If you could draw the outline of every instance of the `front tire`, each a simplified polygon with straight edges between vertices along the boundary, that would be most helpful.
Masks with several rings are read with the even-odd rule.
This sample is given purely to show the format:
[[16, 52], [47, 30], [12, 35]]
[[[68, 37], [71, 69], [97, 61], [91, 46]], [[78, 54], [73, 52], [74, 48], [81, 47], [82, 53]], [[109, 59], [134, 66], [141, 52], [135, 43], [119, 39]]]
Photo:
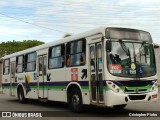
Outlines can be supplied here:
[[24, 92], [22, 87], [21, 87], [18, 92], [18, 98], [20, 103], [24, 104], [26, 101], [25, 97], [24, 96]]
[[82, 112], [83, 111], [83, 107], [82, 96], [81, 92], [78, 88], [74, 88], [76, 89], [73, 89], [69, 95], [69, 105], [71, 109], [75, 112]]

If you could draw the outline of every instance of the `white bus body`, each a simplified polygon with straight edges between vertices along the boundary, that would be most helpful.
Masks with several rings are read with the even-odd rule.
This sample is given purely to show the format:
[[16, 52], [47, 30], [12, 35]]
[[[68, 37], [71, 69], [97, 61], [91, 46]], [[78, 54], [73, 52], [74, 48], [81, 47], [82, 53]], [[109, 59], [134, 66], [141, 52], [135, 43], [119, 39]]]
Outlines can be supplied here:
[[[158, 88], [157, 85], [157, 79], [154, 58], [154, 52], [152, 49], [152, 41], [150, 37], [146, 38], [145, 34], [149, 35], [150, 34], [147, 32], [132, 29], [112, 28], [102, 27], [97, 29], [81, 34], [64, 38], [60, 40], [45, 44], [9, 55], [3, 57], [2, 85], [4, 93], [13, 96], [17, 96], [23, 104], [27, 98], [32, 99], [37, 99], [55, 101], [68, 102], [71, 106], [73, 110], [78, 111], [82, 110], [82, 106], [91, 104], [105, 106], [122, 108], [126, 105], [130, 103], [144, 102], [157, 101]], [[132, 34], [132, 30], [134, 35], [137, 32], [143, 32], [143, 38], [141, 35], [142, 40], [138, 38], [130, 39], [129, 37], [133, 38]], [[112, 60], [116, 59], [117, 53], [121, 60], [121, 63], [114, 63]], [[112, 53], [115, 58], [114, 59], [110, 58]], [[135, 49], [138, 45], [139, 52]], [[144, 51], [146, 56], [141, 55]], [[150, 68], [154, 72], [149, 72]], [[81, 63], [83, 59], [86, 62]], [[109, 30], [110, 34], [107, 34]], [[111, 49], [107, 48], [111, 46]], [[141, 48], [145, 48], [142, 51]], [[126, 33], [121, 33], [122, 31]]]

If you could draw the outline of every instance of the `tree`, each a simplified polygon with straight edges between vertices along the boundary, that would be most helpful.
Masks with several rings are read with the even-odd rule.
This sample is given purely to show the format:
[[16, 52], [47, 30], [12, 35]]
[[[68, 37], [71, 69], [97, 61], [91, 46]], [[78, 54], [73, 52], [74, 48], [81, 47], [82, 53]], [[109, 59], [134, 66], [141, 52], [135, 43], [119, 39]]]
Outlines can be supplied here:
[[27, 49], [33, 47], [43, 44], [45, 43], [40, 41], [34, 40], [24, 40], [23, 42], [12, 40], [14, 41], [2, 42], [0, 45], [0, 57], [2, 57], [6, 55], [11, 54], [15, 52], [16, 52]]

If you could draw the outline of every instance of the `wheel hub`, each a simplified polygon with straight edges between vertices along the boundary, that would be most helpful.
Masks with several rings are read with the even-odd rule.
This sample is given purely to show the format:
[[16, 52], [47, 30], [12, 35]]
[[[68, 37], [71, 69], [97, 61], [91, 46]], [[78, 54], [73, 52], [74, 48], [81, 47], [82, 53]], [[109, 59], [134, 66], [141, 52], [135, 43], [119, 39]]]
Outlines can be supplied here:
[[78, 95], [73, 95], [72, 99], [72, 103], [75, 105], [78, 105], [79, 103], [79, 99]]

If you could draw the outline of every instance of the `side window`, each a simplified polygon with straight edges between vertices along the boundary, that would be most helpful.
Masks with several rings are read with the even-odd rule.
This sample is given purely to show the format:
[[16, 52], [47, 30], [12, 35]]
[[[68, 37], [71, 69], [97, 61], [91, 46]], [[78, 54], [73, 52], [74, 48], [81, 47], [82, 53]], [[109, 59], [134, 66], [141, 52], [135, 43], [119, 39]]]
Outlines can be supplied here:
[[62, 45], [56, 46], [49, 49], [49, 69], [57, 68], [61, 68], [64, 67], [64, 63], [65, 59], [64, 61], [65, 57], [64, 58], [65, 50], [65, 45], [64, 44]]
[[86, 61], [86, 43], [85, 39], [81, 39], [83, 40], [78, 40], [73, 42], [67, 43], [67, 51], [66, 55], [67, 61], [66, 59], [67, 67], [77, 66], [84, 65], [85, 65]]
[[90, 55], [91, 61], [90, 60], [91, 67], [91, 71], [94, 72], [95, 72], [95, 47], [93, 46], [90, 47], [90, 53], [91, 51]]
[[16, 59], [16, 72], [19, 73], [23, 72], [24, 68], [24, 62], [23, 64], [24, 60], [24, 56], [22, 55], [23, 56], [18, 56]]
[[43, 63], [43, 58], [41, 56], [39, 59], [39, 74], [42, 74], [43, 67], [42, 69]]
[[27, 72], [35, 71], [36, 67], [36, 52], [32, 53], [30, 53], [25, 55], [26, 69]]
[[47, 65], [47, 56], [43, 56], [39, 57], [39, 69], [38, 67], [39, 71], [39, 75], [41, 76], [42, 74], [45, 75], [47, 74], [47, 67], [46, 69]]
[[97, 49], [98, 55], [98, 70], [101, 71], [102, 71], [102, 47], [100, 43], [97, 47], [98, 51]]
[[11, 67], [10, 70], [11, 68], [10, 74], [11, 72], [11, 78], [14, 78], [15, 77], [16, 67], [16, 63], [14, 62], [11, 63]]
[[46, 75], [47, 73], [47, 56], [44, 56], [43, 60], [44, 64], [44, 68], [43, 72], [45, 73], [42, 74]]
[[5, 61], [4, 59], [3, 68], [3, 73], [4, 75], [8, 75], [9, 73], [9, 69], [10, 65], [9, 67], [10, 61], [11, 60], [7, 59]]

